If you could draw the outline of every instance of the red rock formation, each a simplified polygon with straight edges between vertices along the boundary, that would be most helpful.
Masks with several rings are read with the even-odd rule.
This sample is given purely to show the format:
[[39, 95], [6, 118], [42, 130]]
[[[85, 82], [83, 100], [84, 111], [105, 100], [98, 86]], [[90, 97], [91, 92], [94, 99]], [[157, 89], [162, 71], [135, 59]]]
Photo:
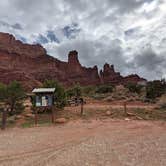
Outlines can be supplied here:
[[112, 64], [110, 67], [110, 65], [106, 63], [103, 68], [103, 72], [101, 69], [100, 74], [101, 78], [101, 82], [105, 84], [108, 83], [115, 84], [119, 84], [121, 83], [123, 78], [120, 74], [119, 72], [115, 72], [114, 67]]
[[34, 45], [24, 44], [20, 41], [15, 39], [15, 37], [14, 36], [7, 33], [0, 33], [0, 50], [3, 51], [13, 54], [17, 54], [20, 55], [34, 58], [39, 57], [43, 55], [46, 55], [46, 51], [42, 46], [38, 44]]
[[142, 82], [146, 82], [146, 79], [140, 77], [136, 74], [132, 74], [123, 78], [124, 82], [124, 84], [132, 83], [136, 84]]
[[70, 86], [75, 83], [79, 83], [82, 85], [95, 85], [103, 83], [109, 83], [118, 84], [122, 82], [122, 80], [129, 81], [127, 80], [132, 80], [136, 82], [140, 80], [139, 77], [135, 78], [131, 77], [127, 78], [128, 77], [123, 78], [120, 74], [114, 71], [114, 67], [107, 64], [104, 65], [104, 69], [98, 75], [98, 69], [96, 65], [92, 68], [87, 68], [81, 65], [78, 59], [78, 51], [71, 51], [68, 56], [68, 62], [63, 62], [46, 54], [46, 50], [41, 46], [37, 44], [37, 45], [24, 44], [20, 41], [15, 39], [12, 35], [5, 33], [0, 33], [0, 82], [9, 83], [14, 80], [20, 81], [24, 87], [30, 90], [35, 87], [40, 86], [44, 80], [49, 79], [55, 79], [62, 83], [62, 84], [66, 86]]
[[68, 84], [79, 83], [80, 83], [84, 85], [92, 85], [96, 84], [95, 85], [100, 83], [100, 78], [99, 78], [97, 66], [95, 66], [92, 68], [88, 68], [81, 66], [81, 65], [78, 59], [78, 52], [74, 50], [74, 51], [69, 52], [68, 59], [67, 68], [66, 72], [68, 76], [68, 78], [70, 83]]

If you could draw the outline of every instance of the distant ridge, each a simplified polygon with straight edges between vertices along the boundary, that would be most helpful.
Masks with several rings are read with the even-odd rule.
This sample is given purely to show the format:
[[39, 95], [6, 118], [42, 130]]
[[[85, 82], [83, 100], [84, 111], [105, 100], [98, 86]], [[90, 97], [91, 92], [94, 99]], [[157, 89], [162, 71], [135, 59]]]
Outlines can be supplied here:
[[69, 52], [68, 57], [68, 62], [64, 62], [52, 57], [48, 55], [46, 51], [41, 45], [37, 44], [35, 45], [25, 44], [20, 41], [15, 39], [13, 35], [6, 33], [0, 33], [0, 81], [7, 84], [14, 80], [21, 82], [24, 87], [28, 90], [34, 89], [33, 88], [41, 85], [44, 80], [49, 79], [55, 79], [62, 83], [65, 87], [72, 86], [75, 82], [85, 86], [88, 85], [92, 85], [107, 84], [109, 83], [117, 85], [120, 84], [125, 84], [129, 82], [136, 83], [143, 81], [147, 81], [145, 79], [133, 74], [126, 77], [121, 76], [120, 73], [115, 71], [113, 65], [105, 64], [102, 71], [98, 72], [98, 67], [96, 66], [89, 68], [82, 66], [79, 61], [78, 56], [78, 52], [75, 50]]

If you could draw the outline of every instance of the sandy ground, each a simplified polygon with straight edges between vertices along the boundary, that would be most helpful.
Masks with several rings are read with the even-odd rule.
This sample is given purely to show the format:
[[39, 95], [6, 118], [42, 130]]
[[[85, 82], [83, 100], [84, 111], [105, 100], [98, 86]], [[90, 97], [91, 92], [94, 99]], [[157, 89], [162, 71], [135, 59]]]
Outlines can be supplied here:
[[166, 166], [166, 122], [133, 121], [115, 120], [108, 119], [110, 120], [79, 120], [62, 125], [57, 125], [46, 127], [39, 127], [23, 129], [19, 128], [9, 129], [5, 131], [0, 131], [0, 166], [36, 166], [38, 165], [43, 166], [47, 165], [48, 166]]

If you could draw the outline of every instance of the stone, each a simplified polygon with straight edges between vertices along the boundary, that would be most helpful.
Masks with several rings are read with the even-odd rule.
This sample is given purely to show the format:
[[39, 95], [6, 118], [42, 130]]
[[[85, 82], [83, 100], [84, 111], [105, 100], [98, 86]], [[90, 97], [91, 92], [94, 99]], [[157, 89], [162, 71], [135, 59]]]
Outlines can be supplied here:
[[34, 114], [32, 114], [28, 113], [30, 114], [25, 114], [25, 117], [30, 118], [34, 118]]
[[111, 111], [106, 111], [106, 115], [109, 116], [112, 114]]
[[126, 118], [125, 117], [125, 121], [130, 121], [132, 119]]
[[55, 123], [64, 123], [68, 121], [64, 118], [59, 118], [55, 120]]
[[16, 115], [15, 119], [18, 120], [23, 118], [23, 116], [21, 115]]

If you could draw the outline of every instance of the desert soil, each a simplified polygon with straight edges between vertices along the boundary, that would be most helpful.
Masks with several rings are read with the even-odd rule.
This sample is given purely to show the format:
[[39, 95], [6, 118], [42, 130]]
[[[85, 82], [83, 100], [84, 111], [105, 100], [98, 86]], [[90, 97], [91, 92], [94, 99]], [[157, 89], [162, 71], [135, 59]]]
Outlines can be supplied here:
[[37, 127], [24, 129], [20, 128], [7, 129], [6, 131], [0, 131], [0, 166], [36, 166], [38, 165], [43, 166], [47, 165], [48, 166], [165, 166], [166, 162], [166, 123], [161, 121], [156, 122], [146, 121], [136, 121], [132, 120], [128, 121], [122, 120], [114, 120], [109, 119], [105, 120], [81, 120], [73, 121], [63, 125], [56, 125], [45, 127]]

